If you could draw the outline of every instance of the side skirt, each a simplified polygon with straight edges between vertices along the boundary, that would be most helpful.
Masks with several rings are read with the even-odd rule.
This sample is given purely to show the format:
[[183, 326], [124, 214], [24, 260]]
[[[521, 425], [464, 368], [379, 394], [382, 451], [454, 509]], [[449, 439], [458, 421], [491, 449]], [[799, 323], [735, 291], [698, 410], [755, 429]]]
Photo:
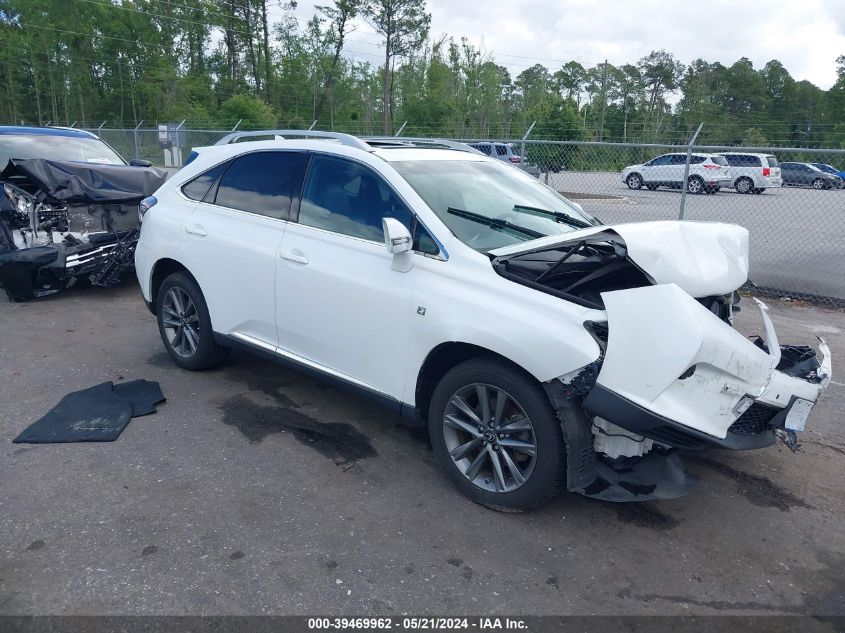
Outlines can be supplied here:
[[214, 340], [218, 345], [248, 352], [280, 365], [299, 372], [337, 387], [347, 392], [361, 396], [386, 408], [402, 416], [402, 420], [407, 424], [411, 419], [416, 420], [416, 415], [414, 406], [377, 391], [355, 383], [332, 374], [279, 353], [269, 347], [259, 346], [235, 337], [214, 332]]

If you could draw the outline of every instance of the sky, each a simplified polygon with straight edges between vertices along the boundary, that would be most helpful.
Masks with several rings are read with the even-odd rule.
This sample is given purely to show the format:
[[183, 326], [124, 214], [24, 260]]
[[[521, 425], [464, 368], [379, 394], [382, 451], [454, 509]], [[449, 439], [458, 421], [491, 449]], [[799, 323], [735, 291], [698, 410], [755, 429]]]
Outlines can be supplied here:
[[[432, 16], [431, 34], [435, 37], [445, 34], [458, 38], [464, 36], [491, 55], [496, 62], [507, 67], [513, 76], [535, 63], [541, 63], [554, 72], [565, 61], [575, 60], [588, 67], [607, 61], [615, 65], [634, 62], [653, 50], [665, 49], [685, 64], [697, 58], [729, 65], [742, 57], [748, 57], [758, 69], [771, 59], [779, 59], [796, 80], [808, 80], [826, 90], [836, 81], [836, 57], [845, 54], [845, 3], [840, 0], [673, 0], [428, 0], [427, 7]], [[349, 56], [379, 64], [382, 57], [380, 38], [369, 25], [359, 20], [357, 30], [350, 35], [344, 52]], [[296, 13], [304, 22], [314, 13], [313, 3], [300, 1]]]

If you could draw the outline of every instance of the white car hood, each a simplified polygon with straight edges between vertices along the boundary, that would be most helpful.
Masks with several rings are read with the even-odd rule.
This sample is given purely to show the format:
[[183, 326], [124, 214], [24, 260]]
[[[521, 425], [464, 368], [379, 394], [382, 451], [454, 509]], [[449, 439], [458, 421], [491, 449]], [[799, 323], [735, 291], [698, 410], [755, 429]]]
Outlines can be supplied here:
[[749, 235], [747, 229], [733, 224], [678, 221], [657, 221], [592, 227], [546, 237], [490, 251], [494, 257], [509, 256], [544, 249], [550, 246], [578, 241], [587, 237], [601, 235], [610, 241], [621, 242], [626, 246], [629, 258], [658, 284], [674, 283], [693, 297], [701, 297], [725, 294], [739, 288], [747, 280], [749, 259]]

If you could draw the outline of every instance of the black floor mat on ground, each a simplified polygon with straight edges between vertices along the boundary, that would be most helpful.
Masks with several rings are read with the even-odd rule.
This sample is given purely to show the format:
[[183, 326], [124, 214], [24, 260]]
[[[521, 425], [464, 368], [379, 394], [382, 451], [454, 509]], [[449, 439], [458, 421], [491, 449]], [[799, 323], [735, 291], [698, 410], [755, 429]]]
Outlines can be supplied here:
[[109, 382], [68, 394], [44, 416], [27, 428], [15, 439], [13, 443], [52, 443], [113, 441], [117, 439], [132, 417], [155, 413], [157, 404], [166, 401], [158, 383], [144, 380], [137, 380], [115, 385]]

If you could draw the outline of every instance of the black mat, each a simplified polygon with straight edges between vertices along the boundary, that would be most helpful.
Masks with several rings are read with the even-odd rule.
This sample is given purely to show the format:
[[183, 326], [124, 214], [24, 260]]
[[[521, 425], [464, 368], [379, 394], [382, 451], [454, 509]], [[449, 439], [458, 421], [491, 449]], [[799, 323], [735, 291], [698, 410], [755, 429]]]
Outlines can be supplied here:
[[136, 380], [115, 385], [109, 382], [68, 394], [44, 416], [27, 428], [15, 439], [13, 443], [51, 443], [115, 441], [132, 418], [154, 413], [157, 405], [165, 400], [158, 383], [144, 380]]

